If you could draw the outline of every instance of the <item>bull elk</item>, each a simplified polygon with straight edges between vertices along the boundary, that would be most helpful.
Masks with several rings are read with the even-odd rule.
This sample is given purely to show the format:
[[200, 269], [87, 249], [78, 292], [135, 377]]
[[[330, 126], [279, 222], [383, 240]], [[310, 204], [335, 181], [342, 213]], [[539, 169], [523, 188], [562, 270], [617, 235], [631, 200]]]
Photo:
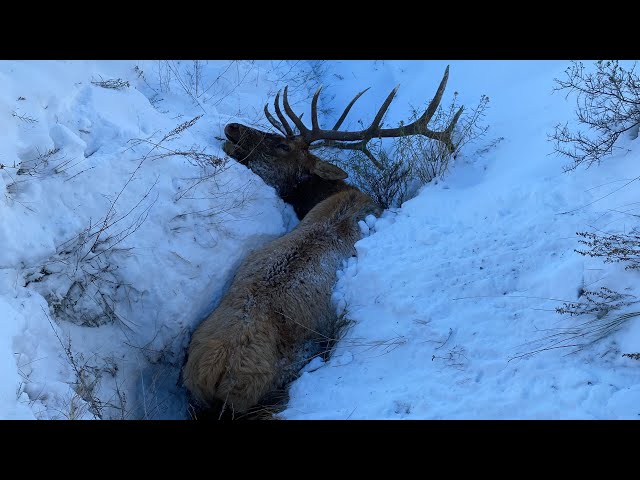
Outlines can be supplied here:
[[[365, 90], [354, 97], [331, 130], [320, 129], [316, 107], [321, 89], [314, 94], [311, 104], [311, 129], [307, 127], [289, 105], [287, 87], [282, 98], [285, 115], [280, 108], [280, 94], [276, 95], [274, 105], [277, 121], [265, 106], [266, 119], [282, 134], [269, 133], [235, 123], [225, 126], [225, 152], [250, 169], [276, 190], [283, 200], [291, 204], [301, 221], [291, 232], [247, 256], [240, 266], [228, 291], [217, 308], [193, 333], [183, 374], [185, 385], [197, 402], [205, 406], [222, 405], [237, 413], [247, 411], [272, 391], [281, 387], [292, 378], [302, 365], [295, 364], [308, 340], [329, 333], [337, 317], [331, 298], [337, 270], [342, 261], [355, 253], [354, 245], [360, 237], [358, 222], [370, 214], [377, 215], [382, 211], [370, 197], [344, 181], [348, 176], [342, 169], [320, 159], [309, 151], [312, 144], [329, 147], [360, 150], [376, 162], [367, 145], [372, 138], [386, 138], [420, 134], [444, 143], [452, 153], [455, 149], [451, 134], [463, 109], [461, 108], [444, 131], [431, 131], [428, 126], [440, 103], [448, 78], [448, 66], [437, 91], [422, 116], [412, 123], [394, 128], [381, 128], [382, 120], [398, 89], [394, 89], [385, 101], [368, 128], [358, 131], [338, 131], [351, 108]], [[294, 132], [287, 118], [297, 127], [299, 133]]]

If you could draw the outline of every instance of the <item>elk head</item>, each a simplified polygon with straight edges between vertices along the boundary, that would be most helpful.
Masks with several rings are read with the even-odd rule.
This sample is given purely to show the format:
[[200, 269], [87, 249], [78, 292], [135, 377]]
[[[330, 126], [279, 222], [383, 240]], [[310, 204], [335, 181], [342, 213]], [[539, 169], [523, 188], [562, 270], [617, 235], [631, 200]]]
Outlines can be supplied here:
[[322, 86], [314, 94], [311, 104], [311, 130], [302, 122], [301, 117], [295, 114], [288, 101], [288, 86], [284, 89], [282, 104], [286, 114], [299, 132], [294, 131], [280, 108], [280, 92], [275, 96], [274, 108], [279, 121], [274, 118], [269, 111], [267, 103], [263, 109], [268, 120], [281, 134], [268, 133], [238, 123], [231, 123], [225, 126], [226, 141], [223, 148], [227, 154], [249, 168], [277, 191], [284, 200], [303, 183], [310, 180], [336, 182], [347, 178], [348, 174], [336, 166], [322, 160], [310, 152], [311, 148], [326, 147], [347, 150], [358, 150], [364, 153], [376, 167], [382, 170], [382, 166], [366, 146], [372, 138], [389, 138], [419, 134], [443, 142], [452, 154], [457, 149], [452, 140], [453, 130], [463, 110], [463, 106], [458, 110], [451, 122], [444, 131], [433, 131], [428, 128], [428, 124], [438, 108], [448, 80], [448, 65], [437, 91], [423, 115], [414, 122], [394, 128], [381, 128], [382, 120], [397, 92], [399, 85], [391, 92], [379, 110], [370, 126], [360, 131], [338, 131], [351, 108], [358, 99], [368, 88], [357, 94], [348, 105], [332, 129], [328, 130], [321, 129], [318, 123], [317, 104]]
[[285, 136], [265, 132], [237, 123], [226, 124], [225, 133], [227, 140], [223, 146], [224, 152], [246, 166], [276, 190], [279, 196], [286, 197], [302, 182], [314, 175], [326, 180], [336, 181], [347, 178], [348, 174], [336, 166], [322, 160], [309, 152], [309, 145], [301, 136], [291, 135]]

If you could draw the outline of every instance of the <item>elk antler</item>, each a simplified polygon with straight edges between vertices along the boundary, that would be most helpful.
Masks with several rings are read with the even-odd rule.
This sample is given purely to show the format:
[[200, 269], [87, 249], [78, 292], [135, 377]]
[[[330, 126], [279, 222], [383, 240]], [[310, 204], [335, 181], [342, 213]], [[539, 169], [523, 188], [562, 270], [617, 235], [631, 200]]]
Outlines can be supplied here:
[[[332, 130], [324, 130], [319, 127], [317, 113], [317, 103], [322, 87], [318, 88], [312, 99], [311, 106], [311, 115], [312, 129], [307, 128], [291, 107], [288, 100], [288, 87], [285, 87], [283, 94], [283, 104], [285, 112], [300, 132], [299, 135], [309, 144], [321, 140], [320, 144], [313, 145], [314, 148], [321, 147], [327, 147], [362, 151], [370, 158], [377, 168], [383, 168], [367, 148], [368, 142], [373, 138], [389, 138], [415, 135], [419, 134], [441, 142], [445, 144], [450, 153], [454, 152], [457, 146], [453, 144], [452, 136], [455, 126], [463, 111], [464, 107], [460, 107], [447, 127], [441, 131], [433, 131], [428, 128], [428, 124], [437, 110], [446, 87], [449, 73], [449, 66], [447, 66], [437, 91], [422, 116], [412, 123], [392, 128], [381, 128], [381, 122], [397, 92], [399, 85], [391, 92], [377, 113], [369, 127], [359, 131], [338, 131], [354, 103], [366, 92], [368, 88], [357, 94], [347, 106]], [[275, 98], [274, 106], [280, 122], [276, 121], [268, 111], [268, 105], [265, 105], [265, 113], [270, 123], [286, 136], [294, 136], [293, 131], [279, 108], [279, 101], [280, 91]], [[341, 142], [356, 142], [354, 143], [339, 143]]]
[[267, 118], [269, 122], [285, 136], [293, 136], [294, 133], [280, 109], [279, 105], [279, 101], [280, 91], [276, 95], [274, 104], [276, 113], [281, 122], [275, 120], [268, 110], [268, 104], [269, 103], [265, 104], [264, 111]]

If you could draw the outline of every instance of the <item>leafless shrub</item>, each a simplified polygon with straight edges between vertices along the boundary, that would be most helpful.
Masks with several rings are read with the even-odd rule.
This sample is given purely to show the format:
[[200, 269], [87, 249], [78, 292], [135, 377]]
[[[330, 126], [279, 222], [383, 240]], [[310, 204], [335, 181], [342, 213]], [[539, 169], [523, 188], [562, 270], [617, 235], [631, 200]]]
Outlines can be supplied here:
[[[90, 362], [95, 355], [89, 359], [85, 359], [84, 355], [73, 351], [70, 337], [63, 341], [47, 312], [43, 310], [74, 374], [75, 380], [73, 386], [74, 394], [69, 398], [67, 410], [59, 412], [67, 419], [83, 419], [87, 410], [96, 419], [104, 419], [108, 413], [110, 419], [118, 416], [124, 419], [126, 410], [126, 396], [117, 383], [114, 394], [111, 399], [104, 401], [99, 398], [97, 388], [104, 373], [110, 373], [114, 378], [117, 371], [117, 366], [114, 361], [103, 363], [106, 367], [99, 367]], [[114, 416], [114, 411], [120, 412]]]
[[[22, 161], [16, 172], [17, 175], [24, 175], [41, 177], [43, 173], [46, 174], [50, 173], [48, 168], [51, 162], [56, 158], [55, 156], [60, 152], [60, 148], [52, 148], [43, 153], [38, 152], [37, 156], [33, 160]], [[58, 174], [58, 169], [54, 167], [54, 172]]]
[[[198, 145], [195, 145], [188, 148], [175, 149], [166, 145], [179, 137], [181, 133], [193, 126], [202, 116], [202, 114], [182, 123], [159, 139], [155, 139], [155, 134], [143, 139], [133, 139], [129, 141], [130, 148], [134, 148], [145, 144], [151, 147], [151, 150], [146, 154], [144, 159], [154, 161], [164, 158], [177, 156], [186, 158], [192, 165], [204, 168], [212, 167], [216, 169], [220, 169], [225, 166], [226, 160], [206, 152], [206, 148]], [[220, 170], [216, 170], [216, 173]]]
[[412, 175], [411, 166], [402, 159], [395, 160], [390, 158], [385, 150], [378, 150], [376, 154], [379, 165], [375, 165], [364, 155], [356, 151], [351, 151], [345, 167], [351, 171], [350, 181], [365, 193], [369, 195], [381, 208], [385, 209], [401, 205], [407, 199]]
[[502, 137], [497, 137], [490, 141], [485, 145], [480, 148], [475, 152], [475, 156], [482, 156], [486, 154], [497, 147], [505, 138], [501, 136]]
[[[131, 140], [129, 148], [141, 153], [136, 167], [119, 191], [112, 197], [105, 215], [97, 221], [93, 220], [79, 233], [59, 246], [55, 255], [42, 264], [30, 267], [26, 285], [39, 291], [47, 299], [56, 321], [69, 321], [89, 328], [111, 322], [120, 326], [126, 338], [133, 338], [128, 334], [138, 326], [121, 314], [123, 310], [139, 299], [142, 294], [121, 275], [119, 269], [125, 258], [135, 253], [130, 238], [145, 222], [158, 197], [155, 189], [157, 181], [151, 183], [135, 203], [124, 206], [122, 195], [145, 162], [156, 161], [178, 155], [210, 174], [212, 180], [225, 164], [198, 146], [183, 148], [171, 145], [198, 121], [198, 117], [183, 122], [167, 133], [160, 132], [148, 138]], [[76, 395], [68, 401], [70, 411], [60, 412], [66, 418], [75, 418], [82, 413], [82, 405], [96, 418], [128, 418], [138, 414], [150, 419], [166, 408], [168, 373], [163, 364], [171, 361], [171, 352], [152, 350], [150, 346], [150, 344], [141, 347], [131, 344], [131, 348], [139, 348], [145, 359], [145, 376], [145, 390], [141, 400], [136, 399], [124, 408], [117, 410], [118, 405], [127, 400], [114, 372], [118, 368], [107, 359], [95, 357], [85, 358], [71, 349], [70, 345], [65, 345], [65, 352], [77, 374], [78, 384], [74, 390]], [[130, 245], [122, 245], [126, 239]], [[172, 371], [179, 370], [177, 365]], [[109, 381], [113, 388], [109, 389]]]
[[560, 307], [556, 307], [556, 312], [560, 314], [573, 316], [592, 315], [599, 319], [603, 318], [613, 311], [618, 310], [639, 302], [631, 300], [634, 296], [613, 291], [606, 287], [602, 287], [598, 290], [594, 291], [583, 289], [580, 296], [585, 299], [579, 302], [566, 302]]
[[153, 191], [158, 179], [150, 186], [134, 205], [123, 209], [119, 205], [120, 197], [145, 162], [177, 155], [185, 156], [197, 164], [218, 164], [212, 156], [195, 147], [183, 151], [167, 147], [167, 143], [178, 138], [183, 132], [195, 124], [199, 116], [179, 125], [156, 141], [152, 139], [133, 140], [131, 149], [145, 144], [150, 147], [120, 190], [112, 200], [106, 213], [98, 222], [91, 221], [81, 232], [59, 246], [55, 255], [42, 265], [35, 267], [27, 278], [27, 284], [37, 284], [49, 279], [50, 275], [68, 285], [66, 290], [51, 290], [50, 283], [35, 285], [43, 293], [57, 317], [87, 326], [97, 326], [106, 323], [116, 323], [127, 328], [132, 328], [118, 313], [118, 305], [127, 305], [133, 296], [139, 295], [134, 286], [127, 283], [118, 273], [118, 266], [122, 259], [132, 254], [132, 247], [122, 248], [122, 243], [137, 231], [146, 220], [158, 197]]
[[[43, 153], [38, 151], [37, 155], [34, 157], [23, 158], [18, 165], [14, 163], [11, 167], [0, 163], [0, 170], [10, 171], [14, 171], [15, 175], [8, 174], [12, 181], [6, 187], [7, 193], [13, 196], [14, 200], [21, 184], [26, 183], [35, 179], [40, 179], [69, 172], [69, 171], [82, 164], [86, 159], [83, 157], [79, 159], [73, 157], [69, 157], [58, 148], [52, 148]], [[78, 171], [71, 175], [66, 177], [64, 181], [68, 181], [96, 167], [92, 166]]]
[[640, 122], [640, 78], [635, 72], [636, 63], [628, 70], [619, 65], [618, 61], [596, 61], [594, 71], [588, 71], [582, 62], [573, 62], [565, 71], [566, 79], [556, 79], [555, 91], [567, 91], [567, 96], [576, 94], [576, 107], [575, 114], [579, 126], [577, 130], [570, 129], [568, 124], [556, 126], [555, 132], [549, 136], [554, 143], [554, 151], [569, 158], [573, 162], [565, 166], [565, 171], [571, 171], [582, 165], [588, 167], [599, 163], [616, 149], [621, 148], [615, 144], [622, 134], [635, 130]]
[[[417, 189], [416, 183], [425, 184], [436, 178], [443, 178], [449, 168], [451, 160], [456, 158], [462, 147], [484, 136], [488, 130], [488, 126], [482, 123], [490, 99], [483, 94], [477, 106], [461, 116], [452, 135], [453, 151], [448, 147], [447, 143], [420, 135], [399, 136], [394, 138], [390, 146], [385, 145], [382, 141], [372, 141], [368, 152], [353, 150], [347, 159], [337, 162], [350, 173], [350, 181], [369, 195], [383, 208], [398, 206], [411, 197]], [[452, 121], [460, 108], [456, 91], [452, 100], [447, 107], [438, 107], [430, 123], [430, 128], [436, 131], [445, 131]], [[425, 109], [420, 110], [413, 108], [409, 124], [419, 119]]]
[[122, 90], [130, 87], [129, 81], [126, 81], [119, 78], [117, 79], [109, 79], [105, 80], [101, 78], [100, 80], [92, 80], [90, 83], [96, 86], [107, 89]]
[[[137, 65], [134, 66], [134, 71], [139, 79], [143, 81], [146, 88], [150, 90], [151, 94], [147, 94], [149, 102], [154, 108], [158, 109], [159, 105], [164, 99], [159, 91], [151, 85], [146, 76], [144, 71]], [[162, 89], [162, 82], [159, 82], [158, 88]], [[168, 111], [161, 111], [161, 113], [168, 113]]]
[[[194, 125], [202, 116], [198, 116], [182, 123], [159, 139], [155, 139], [155, 134], [143, 139], [134, 139], [130, 141], [131, 149], [145, 144], [152, 148], [145, 157], [147, 160], [154, 161], [169, 157], [183, 157], [192, 165], [199, 168], [199, 175], [186, 179], [187, 185], [175, 196], [174, 200], [178, 201], [182, 199], [196, 199], [192, 196], [195, 189], [202, 184], [210, 183], [212, 188], [216, 191], [210, 199], [220, 199], [238, 191], [233, 192], [224, 185], [220, 183], [218, 178], [228, 165], [228, 158], [220, 158], [206, 151], [206, 147], [196, 145], [186, 148], [175, 149], [170, 146], [170, 142], [179, 137], [181, 133]], [[227, 205], [209, 212], [199, 211], [198, 214], [207, 215], [224, 211], [230, 211], [240, 207], [246, 203], [247, 197], [241, 194], [236, 196], [231, 205]], [[188, 212], [180, 215], [187, 216]]]
[[[287, 85], [291, 104], [294, 108], [301, 104], [306, 104], [318, 87], [323, 86], [325, 90], [330, 90], [332, 77], [329, 73], [330, 69], [329, 63], [324, 60], [303, 61], [291, 60], [281, 60], [283, 61], [255, 62], [231, 62], [216, 78], [208, 90], [213, 105], [217, 106], [238, 88], [254, 77], [258, 78], [270, 84], [266, 92], [267, 98], [272, 98]], [[237, 112], [249, 120], [251, 124], [270, 130], [271, 126], [264, 117], [263, 108], [252, 111]], [[331, 95], [319, 101], [318, 112], [323, 116], [327, 116], [333, 113], [332, 101], [336, 95]], [[261, 68], [269, 73], [265, 75], [259, 73]]]
[[201, 103], [199, 98], [202, 94], [201, 88], [202, 78], [202, 62], [198, 60], [193, 60], [191, 64], [191, 69], [187, 69], [181, 68], [177, 62], [168, 60], [162, 60], [158, 62], [165, 65], [162, 67], [159, 66], [159, 72], [165, 71], [167, 76], [163, 79], [161, 74], [160, 79], [161, 90], [165, 91], [169, 91], [172, 78], [175, 79], [185, 93], [206, 113], [206, 111]]
[[549, 332], [542, 337], [527, 343], [531, 348], [525, 352], [512, 357], [512, 359], [528, 357], [546, 351], [557, 349], [568, 349], [569, 353], [576, 353], [608, 337], [631, 319], [640, 316], [640, 312], [616, 313], [638, 303], [635, 296], [614, 291], [606, 287], [602, 287], [596, 291], [582, 290], [581, 294], [582, 300], [578, 302], [566, 302], [555, 310], [558, 314], [581, 318], [581, 322], [568, 327], [547, 329], [542, 331]]
[[[631, 319], [640, 316], [640, 312], [628, 311], [630, 307], [640, 302], [632, 295], [614, 291], [607, 287], [602, 287], [596, 291], [580, 288], [580, 302], [565, 302], [555, 309], [556, 313], [579, 318], [581, 322], [565, 328], [550, 329], [551, 334], [530, 343], [537, 345], [532, 351], [523, 353], [514, 358], [526, 356], [553, 349], [569, 348], [571, 353], [581, 350], [607, 337]], [[635, 229], [629, 234], [609, 234], [586, 232], [578, 232], [579, 242], [588, 248], [581, 250], [575, 249], [580, 255], [603, 259], [605, 263], [626, 263], [625, 269], [640, 269], [640, 235]]]
[[640, 231], [633, 229], [629, 234], [604, 234], [589, 232], [577, 232], [577, 235], [583, 238], [578, 242], [589, 248], [586, 250], [574, 250], [578, 253], [585, 256], [602, 258], [605, 263], [616, 263], [621, 262], [626, 263], [625, 269], [640, 269]]
[[[7, 186], [7, 193], [16, 193], [17, 186], [21, 183], [26, 181], [19, 176], [37, 177], [41, 177], [52, 173], [49, 162], [53, 163], [52, 159], [60, 151], [57, 149], [51, 149], [44, 153], [39, 153], [35, 158], [22, 160], [18, 165], [14, 162], [11, 166], [0, 163], [0, 170], [5, 170], [12, 180]], [[13, 170], [14, 176], [8, 172]]]
[[157, 63], [157, 73], [160, 91], [163, 93], [167, 93], [171, 91], [171, 71], [167, 61], [159, 60]]
[[[455, 159], [461, 149], [466, 145], [484, 136], [488, 130], [488, 126], [482, 123], [489, 103], [489, 97], [483, 94], [475, 108], [470, 109], [470, 113], [465, 112], [457, 123], [454, 131], [453, 140], [456, 149], [452, 153], [443, 142], [418, 135], [403, 137], [398, 137], [393, 148], [395, 158], [400, 159], [411, 167], [412, 174], [418, 178], [423, 185], [437, 178], [444, 178], [449, 168], [451, 159]], [[444, 130], [460, 107], [457, 100], [458, 92], [454, 92], [454, 96], [448, 107], [438, 109], [431, 122], [432, 128], [437, 131]], [[414, 108], [410, 120], [412, 122], [419, 118], [422, 112]]]
[[[197, 145], [187, 148], [175, 148], [170, 145], [196, 123], [200, 117], [195, 117], [180, 124], [165, 134], [155, 134], [147, 138], [131, 140], [129, 148], [143, 151], [136, 167], [117, 194], [113, 197], [104, 216], [96, 221], [92, 219], [82, 231], [59, 246], [55, 255], [39, 265], [30, 266], [26, 284], [40, 291], [47, 300], [57, 319], [70, 321], [85, 326], [97, 326], [107, 323], [115, 323], [126, 329], [132, 329], [132, 322], [124, 318], [119, 312], [142, 294], [119, 274], [119, 265], [128, 257], [134, 254], [132, 246], [122, 246], [145, 222], [159, 195], [155, 190], [157, 179], [153, 182], [133, 205], [122, 206], [121, 196], [142, 167], [145, 162], [180, 156], [200, 168], [200, 175], [185, 189], [176, 196], [176, 201], [186, 196], [196, 185], [209, 181], [213, 184], [225, 165], [224, 161], [210, 154]], [[218, 210], [229, 209], [242, 205], [243, 197], [236, 195], [237, 205], [226, 205]], [[204, 216], [219, 213], [218, 211], [196, 212]]]
[[444, 355], [440, 355], [432, 354], [432, 361], [438, 360], [443, 361], [445, 366], [457, 369], [462, 371], [466, 366], [468, 361], [468, 357], [466, 357], [464, 348], [458, 345], [456, 345]]
[[193, 60], [193, 70], [188, 73], [188, 77], [189, 83], [192, 87], [196, 97], [199, 97], [204, 87], [202, 84], [203, 80], [203, 61], [199, 60]]
[[212, 105], [217, 106], [240, 86], [244, 84], [252, 71], [254, 62], [233, 60], [214, 74], [207, 75], [207, 61], [199, 60], [184, 61], [160, 60], [158, 64], [158, 75], [160, 92], [165, 93], [170, 92], [172, 84], [177, 84], [188, 97], [206, 113], [205, 106], [211, 99], [215, 99]]
[[132, 248], [121, 248], [122, 242], [135, 233], [147, 218], [157, 199], [157, 195], [152, 195], [155, 182], [134, 206], [123, 213], [119, 213], [113, 202], [105, 217], [96, 223], [90, 222], [88, 226], [77, 235], [59, 246], [55, 255], [26, 276], [26, 285], [33, 284], [45, 297], [57, 318], [90, 327], [97, 326], [107, 323], [115, 323], [130, 329], [129, 323], [118, 314], [118, 305], [128, 303], [133, 295], [140, 294], [118, 274], [118, 266], [124, 257], [131, 255]]
[[633, 359], [634, 360], [640, 360], [640, 352], [638, 353], [626, 353], [621, 356], [626, 357]]
[[[315, 60], [311, 61], [286, 61], [272, 62], [272, 66], [271, 70], [277, 78], [271, 91], [268, 92], [270, 99], [274, 96], [276, 92], [282, 89], [286, 85], [292, 98], [298, 98], [298, 102], [306, 103], [320, 86], [323, 86], [324, 90], [328, 90], [331, 85], [328, 81], [330, 68], [328, 62], [324, 60]], [[322, 101], [318, 108], [319, 113], [324, 116], [331, 115], [334, 110], [331, 105], [335, 96], [330, 96]], [[292, 102], [292, 106], [296, 106], [296, 102]]]
[[17, 119], [29, 124], [37, 123], [38, 121], [37, 119], [30, 117], [27, 115], [22, 115], [18, 113], [17, 114], [17, 110], [12, 112], [12, 117], [17, 118]]

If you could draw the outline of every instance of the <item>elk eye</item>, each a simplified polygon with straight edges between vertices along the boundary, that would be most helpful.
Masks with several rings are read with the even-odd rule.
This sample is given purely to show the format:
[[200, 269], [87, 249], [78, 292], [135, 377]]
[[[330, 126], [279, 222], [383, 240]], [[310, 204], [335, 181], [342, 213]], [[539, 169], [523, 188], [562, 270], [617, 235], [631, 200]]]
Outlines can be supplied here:
[[276, 146], [276, 147], [286, 152], [288, 152], [290, 151], [290, 147], [286, 144], [281, 143]]

